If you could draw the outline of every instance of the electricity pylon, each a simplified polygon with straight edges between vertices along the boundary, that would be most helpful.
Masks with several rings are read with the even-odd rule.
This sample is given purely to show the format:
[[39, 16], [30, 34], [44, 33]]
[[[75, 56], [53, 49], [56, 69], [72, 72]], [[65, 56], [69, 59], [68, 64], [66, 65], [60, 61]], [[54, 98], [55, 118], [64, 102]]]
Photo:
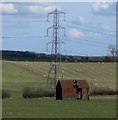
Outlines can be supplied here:
[[65, 34], [65, 29], [64, 27], [59, 25], [59, 19], [60, 21], [59, 17], [61, 17], [58, 15], [63, 14], [64, 16], [64, 22], [65, 20], [65, 13], [56, 9], [55, 10], [49, 13], [48, 12], [47, 18], [47, 22], [49, 18], [49, 15], [53, 15], [53, 25], [47, 29], [47, 35], [48, 37], [49, 29], [52, 29], [52, 37], [53, 37], [52, 41], [48, 42], [47, 45], [50, 44], [51, 44], [51, 55], [52, 61], [51, 61], [49, 70], [47, 80], [46, 89], [50, 91], [54, 91], [55, 93], [55, 90], [56, 84], [58, 80], [63, 78], [61, 66], [61, 55], [60, 44], [65, 43], [60, 40], [60, 34], [59, 36], [60, 29], [64, 29], [64, 36]]

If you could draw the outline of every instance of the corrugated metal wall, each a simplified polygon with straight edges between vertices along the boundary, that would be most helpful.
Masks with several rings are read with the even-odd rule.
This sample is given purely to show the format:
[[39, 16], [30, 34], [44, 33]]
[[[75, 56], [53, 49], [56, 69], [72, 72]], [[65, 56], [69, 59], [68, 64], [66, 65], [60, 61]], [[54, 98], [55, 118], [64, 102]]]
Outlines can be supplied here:
[[[76, 98], [81, 99], [88, 99], [88, 96], [89, 88], [84, 88], [86, 87], [82, 88], [79, 88], [77, 91], [77, 89], [73, 87], [73, 82], [72, 81], [66, 82], [65, 80], [63, 81], [58, 81], [58, 83], [56, 89], [57, 92], [55, 93], [61, 93], [57, 91], [61, 90], [60, 89], [60, 86], [62, 88], [61, 95], [62, 93], [62, 97], [59, 99], [69, 99], [67, 98], [74, 99], [78, 99]], [[60, 96], [56, 95], [58, 99], [60, 98], [58, 97]], [[63, 82], [63, 86], [62, 84]], [[86, 86], [86, 83], [85, 84]]]

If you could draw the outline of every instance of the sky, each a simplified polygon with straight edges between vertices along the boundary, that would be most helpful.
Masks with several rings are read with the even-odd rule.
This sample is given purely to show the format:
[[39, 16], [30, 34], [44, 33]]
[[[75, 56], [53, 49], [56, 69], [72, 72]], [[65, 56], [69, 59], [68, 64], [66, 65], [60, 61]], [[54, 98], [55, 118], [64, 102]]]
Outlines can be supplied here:
[[[49, 28], [53, 23], [53, 18], [50, 14], [49, 21], [48, 23], [47, 20], [47, 13], [51, 12], [55, 9], [65, 12], [65, 19], [66, 21], [63, 20], [64, 16], [60, 14], [59, 22], [60, 26], [66, 27], [65, 28], [65, 35], [67, 36], [64, 36], [64, 30], [60, 28], [60, 41], [62, 41], [62, 44], [60, 46], [61, 52], [62, 54], [71, 55], [94, 56], [104, 56], [109, 55], [108, 46], [111, 45], [116, 45], [116, 3], [114, 2], [62, 2], [64, 3], [58, 2], [52, 2], [54, 3], [48, 2], [43, 3], [39, 2], [7, 2], [3, 3], [0, 3], [0, 12], [0, 16], [2, 16], [2, 34], [0, 38], [2, 38], [2, 49], [5, 50], [31, 51], [33, 52], [44, 53], [50, 53], [51, 49], [51, 44], [46, 44], [53, 40], [52, 34], [52, 30], [50, 28], [49, 32], [49, 36], [47, 37], [46, 38], [47, 32], [47, 28]], [[46, 48], [48, 48], [48, 51], [46, 51]]]

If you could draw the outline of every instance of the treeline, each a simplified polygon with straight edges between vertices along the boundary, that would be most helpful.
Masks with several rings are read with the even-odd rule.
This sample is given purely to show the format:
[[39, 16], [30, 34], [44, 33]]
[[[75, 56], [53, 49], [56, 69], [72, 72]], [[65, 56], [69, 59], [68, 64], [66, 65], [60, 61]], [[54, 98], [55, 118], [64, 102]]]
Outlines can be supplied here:
[[[0, 53], [1, 56], [0, 59], [5, 60], [21, 61], [46, 61], [48, 62], [53, 61], [56, 56], [54, 55], [42, 53], [38, 53], [26, 51], [15, 51], [5, 50], [1, 50]], [[57, 61], [61, 60], [60, 59], [60, 56], [63, 63], [64, 62], [111, 62], [118, 61], [118, 59], [114, 58], [111, 56], [80, 56], [64, 55], [59, 55], [58, 53], [57, 57]]]

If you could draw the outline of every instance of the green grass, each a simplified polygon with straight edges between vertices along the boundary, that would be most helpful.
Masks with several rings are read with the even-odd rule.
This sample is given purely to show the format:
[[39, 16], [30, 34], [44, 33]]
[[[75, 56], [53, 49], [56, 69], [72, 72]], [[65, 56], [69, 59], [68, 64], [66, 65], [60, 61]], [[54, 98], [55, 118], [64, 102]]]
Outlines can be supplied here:
[[55, 99], [51, 98], [44, 98], [42, 99], [4, 99], [3, 102], [3, 119], [4, 117], [13, 118], [115, 118], [116, 116], [116, 112], [115, 114], [116, 107], [115, 98], [108, 98], [110, 99], [105, 98], [101, 99], [102, 98], [95, 99], [95, 98], [88, 101], [86, 100], [80, 101], [82, 100], [70, 100], [56, 101]]
[[[53, 98], [28, 99], [23, 99], [22, 96], [22, 89], [25, 87], [45, 87], [45, 85], [49, 68], [49, 63], [47, 62], [31, 62], [9, 61], [2, 61], [2, 79], [3, 85], [2, 83], [3, 88], [9, 90], [11, 94], [11, 98], [9, 99], [3, 99], [3, 109], [2, 113], [4, 118], [53, 118], [106, 118], [115, 118], [116, 114], [116, 104], [115, 97], [110, 96], [90, 97], [90, 101], [84, 100], [67, 100], [57, 101]], [[62, 66], [64, 70], [64, 79], [82, 79], [86, 80], [94, 86], [95, 86], [97, 82], [97, 86], [102, 87], [110, 87], [115, 90], [116, 82], [116, 63], [62, 63]]]

